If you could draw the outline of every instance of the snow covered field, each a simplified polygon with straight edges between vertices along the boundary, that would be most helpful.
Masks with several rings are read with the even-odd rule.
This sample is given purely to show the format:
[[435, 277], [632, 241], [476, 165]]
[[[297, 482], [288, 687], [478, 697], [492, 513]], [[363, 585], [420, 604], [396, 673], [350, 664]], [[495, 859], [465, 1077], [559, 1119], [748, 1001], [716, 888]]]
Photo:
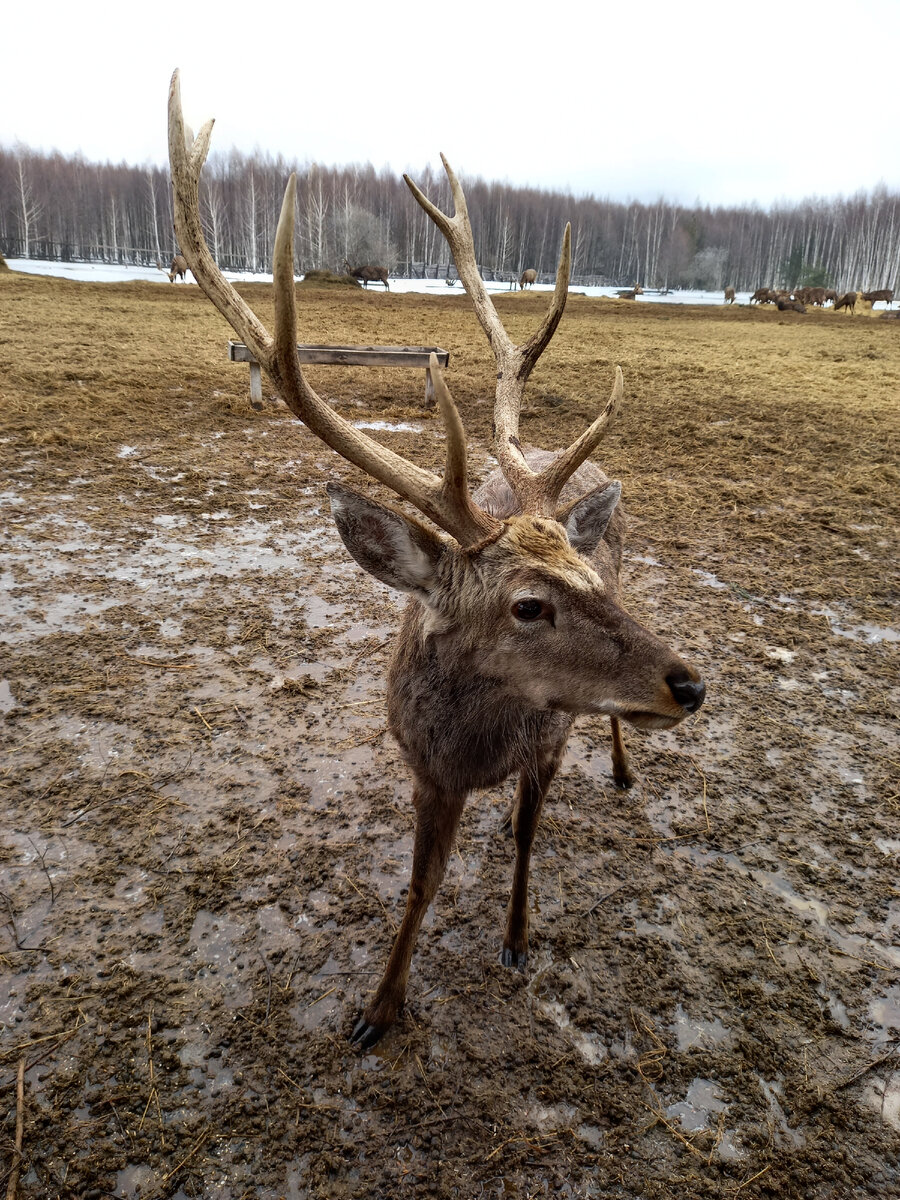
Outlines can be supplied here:
[[[12, 270], [79, 280], [111, 283], [138, 280], [163, 283], [168, 283], [167, 273], [153, 267], [96, 263], [70, 263], [29, 259], [8, 259], [8, 265]], [[659, 302], [685, 304], [723, 304], [723, 291], [714, 292], [683, 290], [668, 293], [646, 292], [636, 302]], [[391, 276], [390, 289], [399, 292], [416, 292], [446, 294], [461, 293], [463, 289], [457, 281], [451, 288], [441, 279], [396, 278]], [[271, 282], [272, 275], [225, 271], [226, 278], [233, 282]], [[612, 287], [582, 287], [575, 285], [570, 291], [586, 295], [614, 297], [619, 289]], [[510, 284], [487, 282], [488, 292], [501, 293], [512, 289]], [[749, 303], [750, 292], [737, 293], [737, 303]], [[552, 291], [552, 285], [535, 285], [532, 291]], [[373, 284], [372, 288], [379, 289], [380, 284]]]

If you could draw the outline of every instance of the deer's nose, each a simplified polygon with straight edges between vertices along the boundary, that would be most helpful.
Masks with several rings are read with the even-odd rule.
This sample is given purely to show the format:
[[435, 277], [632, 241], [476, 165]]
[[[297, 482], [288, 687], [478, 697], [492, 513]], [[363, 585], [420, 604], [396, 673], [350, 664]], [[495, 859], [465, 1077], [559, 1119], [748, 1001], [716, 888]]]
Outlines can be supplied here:
[[701, 680], [694, 680], [685, 672], [677, 672], [665, 677], [675, 700], [690, 714], [698, 710], [704, 701], [706, 690], [705, 683]]

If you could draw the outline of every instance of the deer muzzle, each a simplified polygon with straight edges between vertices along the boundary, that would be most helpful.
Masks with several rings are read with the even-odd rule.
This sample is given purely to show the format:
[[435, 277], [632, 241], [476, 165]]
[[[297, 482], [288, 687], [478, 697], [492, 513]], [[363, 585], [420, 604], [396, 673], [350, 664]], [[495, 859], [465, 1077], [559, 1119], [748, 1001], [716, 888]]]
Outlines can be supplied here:
[[701, 706], [705, 698], [706, 692], [705, 682], [701, 679], [694, 679], [685, 671], [680, 672], [673, 672], [666, 677], [666, 681], [676, 702], [681, 705], [688, 714], [696, 712]]

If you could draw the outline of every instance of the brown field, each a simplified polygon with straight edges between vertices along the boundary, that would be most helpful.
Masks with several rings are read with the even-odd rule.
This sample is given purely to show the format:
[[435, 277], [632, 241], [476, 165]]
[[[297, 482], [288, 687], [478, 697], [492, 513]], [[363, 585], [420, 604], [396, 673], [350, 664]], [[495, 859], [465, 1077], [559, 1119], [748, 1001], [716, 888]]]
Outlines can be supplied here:
[[[629, 736], [639, 782], [629, 794], [612, 788], [606, 722], [582, 720], [538, 835], [532, 870], [531, 956], [526, 976], [497, 965], [513, 852], [498, 826], [511, 789], [473, 796], [443, 888], [419, 939], [405, 1015], [376, 1051], [360, 1058], [345, 1040], [386, 956], [409, 872], [412, 821], [404, 770], [383, 725], [383, 670], [401, 601], [350, 562], [328, 517], [323, 481], [354, 476], [271, 399], [250, 410], [247, 369], [226, 362], [227, 328], [195, 286], [83, 284], [4, 273], [0, 278], [0, 459], [3, 469], [0, 901], [0, 1188], [13, 1164], [18, 1063], [25, 1061], [20, 1197], [264, 1198], [549, 1197], [830, 1199], [900, 1196], [900, 951], [897, 556], [900, 322], [573, 299], [529, 386], [522, 439], [550, 448], [572, 440], [606, 400], [616, 362], [625, 370], [627, 407], [597, 458], [622, 484], [631, 521], [624, 585], [631, 610], [703, 670], [710, 692], [701, 713], [674, 732]], [[302, 290], [302, 341], [440, 344], [452, 352], [447, 377], [470, 431], [473, 474], [486, 473], [494, 362], [463, 298]], [[311, 379], [345, 415], [414, 427], [375, 434], [438, 470], [443, 440], [423, 401], [422, 371], [317, 369]], [[514, 337], [534, 328], [547, 299], [523, 293], [497, 300]], [[268, 321], [269, 289], [241, 288]]]

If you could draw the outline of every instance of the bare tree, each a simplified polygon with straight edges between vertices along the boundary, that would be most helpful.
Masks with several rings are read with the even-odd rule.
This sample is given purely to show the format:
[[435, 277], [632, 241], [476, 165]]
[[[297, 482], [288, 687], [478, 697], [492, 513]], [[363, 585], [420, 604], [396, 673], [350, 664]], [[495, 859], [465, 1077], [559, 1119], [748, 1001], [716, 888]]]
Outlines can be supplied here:
[[[527, 265], [543, 274], [553, 265], [548, 232], [569, 220], [575, 233], [575, 281], [684, 287], [699, 284], [718, 290], [725, 280], [740, 290], [784, 285], [799, 262], [804, 278], [823, 280], [840, 290], [895, 287], [900, 259], [900, 195], [880, 187], [871, 193], [762, 208], [682, 208], [661, 199], [653, 204], [630, 204], [475, 179], [465, 179], [478, 262], [486, 268], [519, 273]], [[447, 245], [423, 213], [407, 211], [399, 179], [368, 166], [295, 165], [257, 152], [250, 156], [231, 151], [210, 161], [202, 197], [203, 220], [219, 262], [236, 269], [264, 269], [271, 253], [280, 196], [287, 174], [297, 171], [301, 236], [298, 259], [306, 266], [326, 267], [342, 260], [388, 262], [414, 274], [445, 274], [451, 262]], [[6, 255], [133, 261], [165, 260], [176, 250], [163, 168], [92, 163], [17, 147], [0, 150], [0, 247]], [[417, 173], [439, 204], [451, 202], [444, 177], [428, 168]]]
[[147, 176], [148, 192], [150, 211], [152, 246], [155, 252], [155, 262], [160, 263], [163, 257], [159, 239], [159, 225], [155, 175], [152, 169], [148, 169]]
[[202, 181], [202, 193], [206, 215], [205, 230], [210, 248], [217, 263], [221, 261], [221, 235], [223, 223], [224, 209], [221, 193], [221, 184], [214, 178], [204, 179]]
[[346, 248], [339, 258], [355, 263], [379, 263], [392, 267], [397, 260], [396, 249], [388, 237], [384, 228], [376, 215], [351, 202], [338, 213], [340, 240]]
[[35, 225], [43, 213], [44, 205], [35, 199], [29, 179], [21, 155], [17, 165], [19, 214], [19, 222], [21, 230], [23, 257], [27, 258], [31, 257], [31, 248]]
[[326, 220], [330, 205], [325, 189], [321, 170], [314, 163], [310, 170], [307, 182], [304, 219], [307, 246], [312, 267], [317, 269], [325, 266], [328, 258], [326, 231]]

